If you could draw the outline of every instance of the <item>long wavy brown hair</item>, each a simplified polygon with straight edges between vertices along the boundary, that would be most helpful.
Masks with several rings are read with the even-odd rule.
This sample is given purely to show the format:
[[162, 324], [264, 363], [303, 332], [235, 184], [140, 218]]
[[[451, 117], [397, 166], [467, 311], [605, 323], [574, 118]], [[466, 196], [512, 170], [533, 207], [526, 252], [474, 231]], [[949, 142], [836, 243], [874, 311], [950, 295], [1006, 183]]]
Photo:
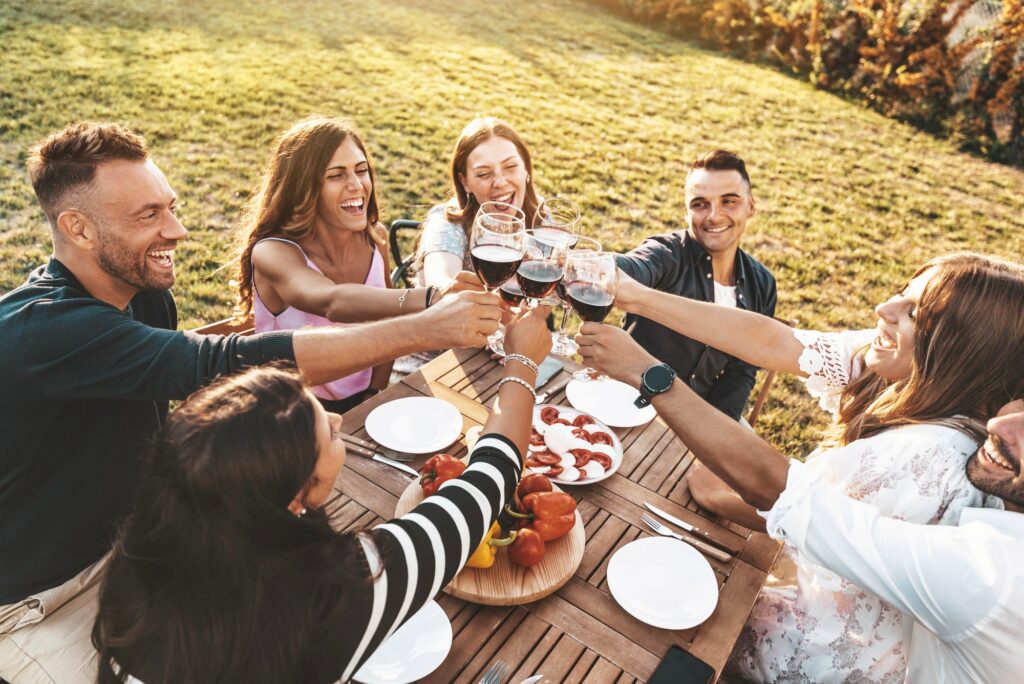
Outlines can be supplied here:
[[454, 147], [450, 167], [453, 201], [446, 208], [446, 217], [450, 222], [460, 224], [469, 236], [475, 217], [480, 205], [474, 196], [463, 185], [461, 176], [465, 174], [468, 157], [476, 147], [493, 137], [501, 137], [513, 143], [522, 159], [528, 175], [522, 209], [525, 215], [527, 228], [531, 228], [539, 202], [533, 184], [533, 170], [531, 157], [525, 142], [510, 124], [493, 117], [481, 117], [473, 120], [463, 129]]
[[917, 310], [912, 367], [909, 377], [891, 382], [868, 370], [848, 386], [841, 396], [838, 420], [825, 442], [843, 445], [896, 426], [928, 422], [951, 425], [981, 442], [984, 438], [984, 421], [995, 414], [1001, 406], [1024, 393], [1024, 265], [974, 253], [962, 252], [934, 258], [919, 268], [914, 277], [934, 268], [934, 274], [923, 292]]
[[335, 152], [345, 139], [351, 137], [367, 159], [372, 187], [367, 208], [367, 232], [374, 242], [383, 247], [386, 240], [385, 232], [378, 226], [379, 211], [376, 193], [376, 176], [372, 159], [361, 137], [350, 122], [336, 118], [313, 116], [296, 123], [278, 138], [257, 190], [251, 197], [242, 226], [239, 251], [237, 256], [239, 305], [236, 314], [243, 317], [252, 311], [253, 289], [251, 254], [256, 243], [267, 237], [279, 237], [299, 242], [311, 236], [314, 230], [318, 204], [327, 166]]

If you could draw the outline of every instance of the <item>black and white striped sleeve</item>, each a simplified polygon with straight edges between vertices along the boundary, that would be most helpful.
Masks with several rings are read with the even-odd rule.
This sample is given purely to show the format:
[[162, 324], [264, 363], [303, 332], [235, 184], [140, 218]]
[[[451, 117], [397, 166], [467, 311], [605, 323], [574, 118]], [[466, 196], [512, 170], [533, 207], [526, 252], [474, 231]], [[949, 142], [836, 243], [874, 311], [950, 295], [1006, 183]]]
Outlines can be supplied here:
[[479, 439], [471, 455], [469, 466], [460, 477], [443, 484], [437, 493], [403, 516], [375, 528], [371, 533], [378, 549], [365, 548], [372, 572], [382, 568], [377, 552], [385, 559], [381, 575], [373, 585], [372, 607], [362, 637], [344, 674], [343, 680], [349, 679], [359, 666], [396, 628], [438, 594], [462, 568], [513, 494], [522, 470], [522, 458], [511, 441], [499, 434], [486, 434]]

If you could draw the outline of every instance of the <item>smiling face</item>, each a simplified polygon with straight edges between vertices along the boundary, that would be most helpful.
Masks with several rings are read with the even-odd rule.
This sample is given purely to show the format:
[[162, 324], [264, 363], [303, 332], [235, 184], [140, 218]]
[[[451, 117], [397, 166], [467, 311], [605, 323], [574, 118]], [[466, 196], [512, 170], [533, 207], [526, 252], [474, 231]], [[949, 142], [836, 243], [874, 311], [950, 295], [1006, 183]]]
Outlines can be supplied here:
[[988, 438], [979, 450], [966, 463], [966, 474], [971, 483], [984, 492], [998, 496], [1012, 506], [1024, 507], [1024, 481], [1021, 476], [1021, 460], [1024, 455], [1024, 400], [1017, 400], [1007, 404], [1000, 409], [996, 417], [987, 422]]
[[325, 170], [318, 205], [317, 221], [328, 227], [349, 231], [363, 231], [368, 225], [368, 217], [367, 213], [373, 188], [369, 161], [352, 136], [347, 136], [334, 152]]
[[296, 502], [307, 508], [316, 508], [321, 506], [327, 501], [346, 458], [345, 444], [341, 438], [341, 428], [343, 420], [339, 414], [327, 412], [313, 394], [306, 389], [307, 399], [312, 402], [316, 415], [316, 440], [318, 451], [318, 457], [314, 471], [307, 486], [296, 498]]
[[102, 271], [113, 280], [115, 289], [129, 292], [141, 290], [167, 290], [175, 284], [174, 252], [177, 242], [187, 236], [187, 232], [176, 216], [176, 196], [160, 169], [149, 159], [142, 161], [113, 161], [98, 165], [89, 196], [90, 213], [95, 224], [96, 238], [95, 258]]
[[901, 292], [876, 307], [878, 333], [865, 355], [865, 366], [880, 376], [889, 380], [899, 380], [910, 376], [913, 365], [917, 310], [920, 301], [925, 289], [935, 273], [935, 269], [928, 269], [914, 278]]
[[459, 174], [459, 179], [467, 191], [472, 194], [479, 204], [489, 201], [499, 201], [511, 204], [521, 209], [523, 205], [527, 183], [527, 173], [526, 166], [514, 143], [503, 137], [493, 135], [473, 149], [468, 155], [464, 172]]
[[685, 193], [688, 225], [691, 236], [711, 254], [726, 254], [735, 253], [748, 220], [755, 212], [755, 203], [748, 185], [737, 170], [711, 170], [699, 168], [691, 171], [687, 176]]

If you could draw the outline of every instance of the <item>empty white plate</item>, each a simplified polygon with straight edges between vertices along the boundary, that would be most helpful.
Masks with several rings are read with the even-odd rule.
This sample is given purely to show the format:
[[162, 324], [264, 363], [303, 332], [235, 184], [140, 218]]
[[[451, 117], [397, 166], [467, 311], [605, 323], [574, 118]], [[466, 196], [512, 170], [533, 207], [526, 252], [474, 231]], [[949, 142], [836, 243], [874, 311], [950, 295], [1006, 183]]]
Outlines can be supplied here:
[[364, 427], [372, 439], [382, 446], [404, 453], [426, 453], [438, 451], [452, 444], [461, 433], [463, 422], [459, 412], [451, 403], [431, 397], [408, 397], [383, 404], [374, 409], [366, 418]]
[[652, 404], [638, 410], [633, 403], [639, 395], [638, 390], [626, 384], [609, 378], [605, 380], [595, 381], [583, 381], [573, 380], [566, 387], [566, 395], [572, 406], [613, 427], [632, 427], [646, 424], [656, 416], [656, 412]]
[[610, 560], [607, 571], [608, 586], [614, 598], [627, 612], [641, 621], [656, 627], [673, 630], [686, 629], [700, 624], [714, 612], [718, 598], [718, 585], [713, 571], [707, 560], [695, 549], [684, 542], [664, 537], [646, 537], [627, 544], [618, 550]]
[[363, 684], [408, 684], [424, 677], [434, 671], [445, 659], [452, 645], [452, 631], [450, 622], [443, 610], [435, 601], [430, 601], [380, 645], [373, 654], [354, 675], [354, 680]]

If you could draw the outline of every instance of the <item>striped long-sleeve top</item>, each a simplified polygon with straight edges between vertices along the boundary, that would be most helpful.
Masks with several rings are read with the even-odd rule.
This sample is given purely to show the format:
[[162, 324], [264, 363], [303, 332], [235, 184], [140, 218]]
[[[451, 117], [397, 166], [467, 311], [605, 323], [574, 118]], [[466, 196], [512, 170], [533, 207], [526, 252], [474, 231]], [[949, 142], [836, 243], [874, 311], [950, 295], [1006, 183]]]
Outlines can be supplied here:
[[427, 498], [413, 510], [372, 530], [372, 543], [364, 539], [362, 546], [370, 573], [381, 572], [368, 590], [348, 600], [349, 613], [342, 619], [322, 650], [325, 681], [349, 680], [380, 644], [404, 622], [438, 594], [463, 567], [505, 505], [511, 498], [522, 468], [521, 456], [511, 442], [501, 435], [489, 434], [480, 438], [471, 455], [469, 466], [460, 477], [444, 484], [436, 494]]

